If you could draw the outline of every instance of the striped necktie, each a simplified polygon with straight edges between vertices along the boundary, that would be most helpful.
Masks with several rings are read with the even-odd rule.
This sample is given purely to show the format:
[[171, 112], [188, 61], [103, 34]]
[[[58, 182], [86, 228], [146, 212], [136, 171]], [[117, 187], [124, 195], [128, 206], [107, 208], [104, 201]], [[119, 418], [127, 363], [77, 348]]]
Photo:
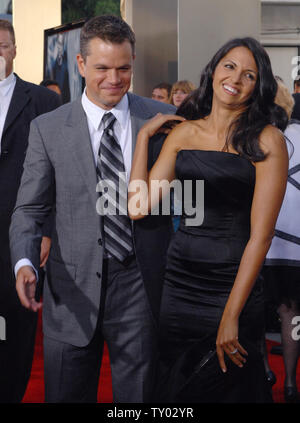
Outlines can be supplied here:
[[107, 208], [114, 211], [103, 215], [104, 242], [105, 248], [107, 253], [122, 262], [129, 256], [133, 254], [133, 245], [131, 223], [127, 211], [127, 185], [125, 169], [122, 152], [118, 141], [113, 131], [113, 126], [116, 120], [113, 114], [110, 112], [103, 115], [102, 121], [104, 125], [104, 130], [100, 142], [99, 152], [97, 162], [97, 172], [99, 180], [109, 189], [102, 189], [102, 195], [105, 196]]

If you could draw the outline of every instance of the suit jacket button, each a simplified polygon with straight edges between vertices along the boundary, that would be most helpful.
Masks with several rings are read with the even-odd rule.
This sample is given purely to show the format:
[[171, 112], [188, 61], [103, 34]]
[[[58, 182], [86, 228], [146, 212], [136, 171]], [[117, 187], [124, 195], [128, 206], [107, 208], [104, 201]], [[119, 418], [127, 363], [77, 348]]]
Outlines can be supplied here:
[[98, 242], [99, 246], [102, 246], [103, 245], [101, 237], [99, 240], [98, 238]]
[[101, 278], [101, 274], [98, 272], [96, 272], [96, 276], [99, 278]]

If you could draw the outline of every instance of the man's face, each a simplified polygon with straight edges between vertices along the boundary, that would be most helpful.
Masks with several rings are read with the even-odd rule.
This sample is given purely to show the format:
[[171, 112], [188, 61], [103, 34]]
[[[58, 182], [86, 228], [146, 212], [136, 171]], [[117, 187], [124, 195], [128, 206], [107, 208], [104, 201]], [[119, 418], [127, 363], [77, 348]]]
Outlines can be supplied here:
[[130, 88], [134, 57], [131, 45], [127, 40], [120, 44], [106, 42], [98, 38], [94, 38], [89, 42], [88, 49], [88, 54], [85, 61], [80, 54], [76, 57], [80, 74], [85, 78], [86, 84], [86, 92], [87, 96], [91, 101], [105, 110], [109, 110], [119, 103], [122, 98]]
[[294, 93], [300, 93], [300, 84], [296, 83], [294, 86]]
[[9, 76], [13, 69], [13, 61], [16, 55], [16, 47], [13, 42], [11, 38], [11, 35], [9, 31], [5, 29], [0, 29], [0, 56], [3, 58], [2, 61], [1, 61], [3, 64], [3, 60], [4, 58], [5, 62], [5, 77]]
[[162, 88], [155, 88], [152, 93], [152, 97], [151, 98], [158, 101], [165, 103], [168, 103], [168, 92], [166, 89]]

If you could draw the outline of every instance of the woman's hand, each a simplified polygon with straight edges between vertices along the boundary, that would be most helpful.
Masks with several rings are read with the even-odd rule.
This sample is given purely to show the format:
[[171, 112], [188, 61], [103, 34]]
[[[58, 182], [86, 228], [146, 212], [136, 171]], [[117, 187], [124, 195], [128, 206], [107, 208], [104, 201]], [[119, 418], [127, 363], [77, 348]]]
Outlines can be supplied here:
[[229, 357], [237, 366], [242, 367], [246, 360], [244, 356], [248, 354], [246, 350], [241, 346], [238, 340], [238, 319], [225, 317], [223, 316], [219, 326], [216, 343], [218, 357], [220, 366], [224, 374], [227, 370], [224, 359], [224, 351]]
[[182, 121], [186, 120], [183, 117], [175, 115], [166, 114], [158, 113], [151, 119], [142, 126], [139, 133], [142, 135], [144, 135], [148, 138], [152, 137], [166, 122], [171, 121]]

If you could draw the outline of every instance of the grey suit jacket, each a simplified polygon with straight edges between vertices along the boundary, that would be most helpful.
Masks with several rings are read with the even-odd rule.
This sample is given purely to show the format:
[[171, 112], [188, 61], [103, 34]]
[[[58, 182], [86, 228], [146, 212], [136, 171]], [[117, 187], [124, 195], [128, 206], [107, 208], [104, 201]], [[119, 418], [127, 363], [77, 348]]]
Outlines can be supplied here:
[[[56, 339], [79, 346], [88, 344], [94, 333], [99, 311], [103, 254], [100, 216], [96, 213], [96, 204], [98, 197], [96, 190], [97, 180], [96, 171], [86, 117], [80, 99], [63, 106], [34, 120], [31, 125], [29, 144], [24, 166], [24, 170], [10, 229], [10, 239], [12, 264], [25, 257], [30, 259], [35, 267], [39, 268], [39, 249], [42, 223], [52, 210], [54, 214], [54, 222], [52, 234], [52, 246], [47, 269], [47, 280], [45, 284], [43, 298], [43, 321], [45, 334]], [[168, 217], [150, 216], [134, 228], [134, 235], [136, 240], [138, 261], [143, 275], [153, 316], [157, 317], [166, 251], [171, 234], [171, 221]], [[167, 113], [174, 112], [174, 107], [128, 93], [134, 148], [138, 131], [145, 121], [159, 112]], [[147, 251], [157, 245], [155, 253]]]

